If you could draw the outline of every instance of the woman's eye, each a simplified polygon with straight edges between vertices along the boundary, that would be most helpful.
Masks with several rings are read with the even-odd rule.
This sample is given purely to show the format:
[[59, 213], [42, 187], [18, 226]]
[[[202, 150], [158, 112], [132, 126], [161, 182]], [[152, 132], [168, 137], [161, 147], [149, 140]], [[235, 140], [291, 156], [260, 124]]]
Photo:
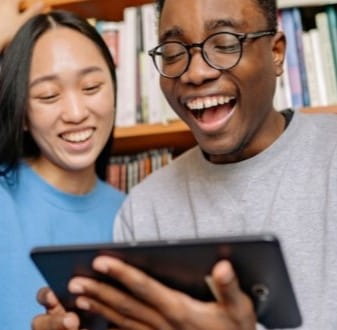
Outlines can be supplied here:
[[83, 88], [83, 91], [87, 93], [88, 94], [92, 94], [100, 90], [100, 88], [102, 84], [98, 84], [89, 86]]
[[58, 96], [58, 94], [51, 94], [47, 95], [40, 96], [37, 98], [44, 102], [52, 102], [56, 100]]

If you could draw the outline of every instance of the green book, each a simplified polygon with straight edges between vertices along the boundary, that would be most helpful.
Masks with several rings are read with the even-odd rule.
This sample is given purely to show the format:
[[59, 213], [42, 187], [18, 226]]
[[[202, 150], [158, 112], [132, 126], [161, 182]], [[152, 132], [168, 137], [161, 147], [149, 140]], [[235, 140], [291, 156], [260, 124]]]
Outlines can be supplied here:
[[328, 18], [329, 31], [332, 49], [333, 57], [335, 71], [336, 77], [337, 75], [337, 15], [335, 6], [331, 5], [327, 5], [329, 6], [326, 6], [326, 11]]

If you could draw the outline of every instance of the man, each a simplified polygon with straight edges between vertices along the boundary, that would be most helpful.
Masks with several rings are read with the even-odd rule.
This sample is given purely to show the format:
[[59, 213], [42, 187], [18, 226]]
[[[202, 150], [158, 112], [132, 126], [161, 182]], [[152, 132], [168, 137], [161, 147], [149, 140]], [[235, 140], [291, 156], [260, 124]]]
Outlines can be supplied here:
[[[274, 0], [159, 0], [160, 11], [159, 34], [160, 46], [151, 52], [161, 76], [161, 88], [172, 107], [191, 129], [199, 145], [162, 170], [156, 172], [133, 190], [121, 210], [114, 233], [115, 240], [145, 240], [212, 236], [270, 231], [276, 233], [281, 240], [303, 317], [303, 330], [325, 329], [330, 330], [337, 328], [337, 282], [336, 278], [337, 248], [337, 228], [335, 218], [337, 211], [337, 117], [326, 115], [309, 116], [296, 112], [278, 112], [272, 107], [276, 77], [282, 74], [286, 40], [281, 32], [276, 32], [276, 5]], [[248, 330], [259, 328], [251, 301], [240, 289], [231, 265], [225, 261], [218, 263], [212, 271], [213, 280], [221, 295], [221, 302], [203, 303], [166, 287], [130, 266], [112, 258], [100, 257], [94, 261], [94, 268], [115, 278], [131, 289], [132, 297], [106, 285], [82, 278], [73, 279], [69, 285], [70, 291], [80, 295], [77, 301], [80, 308], [100, 313], [122, 329], [237, 329]], [[78, 318], [66, 313], [68, 328], [64, 325], [65, 316], [52, 294], [41, 290], [40, 301], [49, 306], [50, 316], [44, 315], [35, 319], [35, 329], [77, 329]]]

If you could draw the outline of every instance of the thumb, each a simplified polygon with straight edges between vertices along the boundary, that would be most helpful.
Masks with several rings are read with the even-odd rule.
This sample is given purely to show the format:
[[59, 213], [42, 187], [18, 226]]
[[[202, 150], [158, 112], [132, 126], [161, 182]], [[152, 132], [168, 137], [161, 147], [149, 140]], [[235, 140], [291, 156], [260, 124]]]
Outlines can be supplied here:
[[254, 307], [252, 300], [241, 290], [238, 279], [236, 276], [231, 263], [225, 260], [222, 260], [215, 265], [212, 272], [212, 277], [214, 284], [215, 289], [219, 298], [218, 300], [224, 305], [231, 314], [233, 319], [239, 320], [240, 324], [245, 324], [250, 325], [255, 324], [256, 318]]
[[231, 264], [227, 260], [223, 260], [218, 262], [213, 269], [212, 274], [214, 288], [217, 292], [218, 299], [225, 304], [236, 304], [240, 298], [242, 294], [238, 281]]
[[30, 6], [21, 14], [22, 24], [23, 24], [32, 17], [41, 13], [42, 13], [45, 7], [45, 3], [44, 2], [40, 0], [40, 1], [34, 3]]

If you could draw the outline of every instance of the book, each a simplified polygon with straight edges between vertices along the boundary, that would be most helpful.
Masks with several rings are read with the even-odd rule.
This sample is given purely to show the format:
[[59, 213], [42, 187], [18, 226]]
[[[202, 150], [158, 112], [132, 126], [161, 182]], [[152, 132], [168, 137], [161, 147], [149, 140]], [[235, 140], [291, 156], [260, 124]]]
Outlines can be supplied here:
[[311, 44], [312, 53], [314, 62], [314, 70], [317, 81], [317, 90], [319, 94], [319, 104], [322, 105], [327, 105], [329, 104], [327, 92], [326, 81], [324, 76], [323, 61], [323, 56], [321, 52], [320, 36], [318, 30], [316, 29], [312, 29], [307, 33], [309, 33]]
[[101, 35], [106, 44], [107, 45], [114, 60], [115, 66], [118, 67], [119, 63], [119, 34], [120, 24], [119, 22], [107, 21], [98, 21], [96, 24], [96, 28]]
[[120, 86], [123, 86], [121, 93], [122, 103], [122, 107], [119, 106], [117, 113], [116, 126], [134, 126], [136, 123], [137, 97], [137, 65], [136, 42], [136, 7], [126, 7], [124, 11], [124, 31], [121, 43], [120, 64], [122, 68], [121, 73], [119, 77], [121, 80]]
[[320, 48], [321, 55], [324, 56], [324, 60], [322, 62], [323, 74], [326, 84], [327, 100], [328, 104], [333, 104], [337, 102], [337, 83], [336, 79], [332, 48], [330, 36], [329, 26], [327, 13], [324, 11], [316, 14], [315, 19], [319, 35], [320, 41], [318, 48]]
[[300, 74], [300, 70], [298, 52], [298, 48], [296, 38], [296, 33], [292, 9], [288, 9], [281, 12], [281, 16], [282, 26], [287, 39], [287, 48], [286, 53], [287, 65], [289, 80], [291, 91], [292, 106], [296, 109], [301, 107], [304, 105], [303, 98], [302, 86]]
[[326, 11], [328, 19], [328, 23], [329, 29], [330, 39], [332, 50], [333, 59], [335, 72], [335, 76], [337, 76], [337, 16], [336, 9], [335, 7], [330, 5], [331, 6], [326, 6]]
[[321, 105], [323, 101], [320, 97], [319, 91], [318, 80], [315, 68], [314, 50], [312, 47], [311, 37], [309, 32], [302, 32], [302, 38], [304, 54], [304, 65], [305, 63], [309, 91], [311, 106], [317, 106]]
[[305, 65], [304, 56], [302, 36], [303, 31], [302, 20], [300, 12], [301, 11], [297, 8], [293, 8], [292, 11], [294, 27], [295, 36], [297, 49], [298, 60], [298, 64], [301, 82], [302, 91], [302, 95], [303, 105], [305, 106], [309, 106], [310, 104], [310, 98], [308, 86], [306, 69]]
[[146, 53], [146, 57], [144, 57], [144, 62], [143, 64], [145, 77], [144, 78], [146, 86], [144, 87], [147, 91], [147, 103], [148, 107], [147, 112], [147, 117], [148, 123], [163, 123], [163, 116], [162, 97], [160, 89], [159, 79], [159, 75], [152, 62], [152, 59], [147, 55], [147, 51], [153, 48], [157, 45], [158, 41], [156, 26], [157, 28], [157, 16], [156, 11], [155, 4], [146, 4], [141, 7], [142, 11], [144, 50]]

